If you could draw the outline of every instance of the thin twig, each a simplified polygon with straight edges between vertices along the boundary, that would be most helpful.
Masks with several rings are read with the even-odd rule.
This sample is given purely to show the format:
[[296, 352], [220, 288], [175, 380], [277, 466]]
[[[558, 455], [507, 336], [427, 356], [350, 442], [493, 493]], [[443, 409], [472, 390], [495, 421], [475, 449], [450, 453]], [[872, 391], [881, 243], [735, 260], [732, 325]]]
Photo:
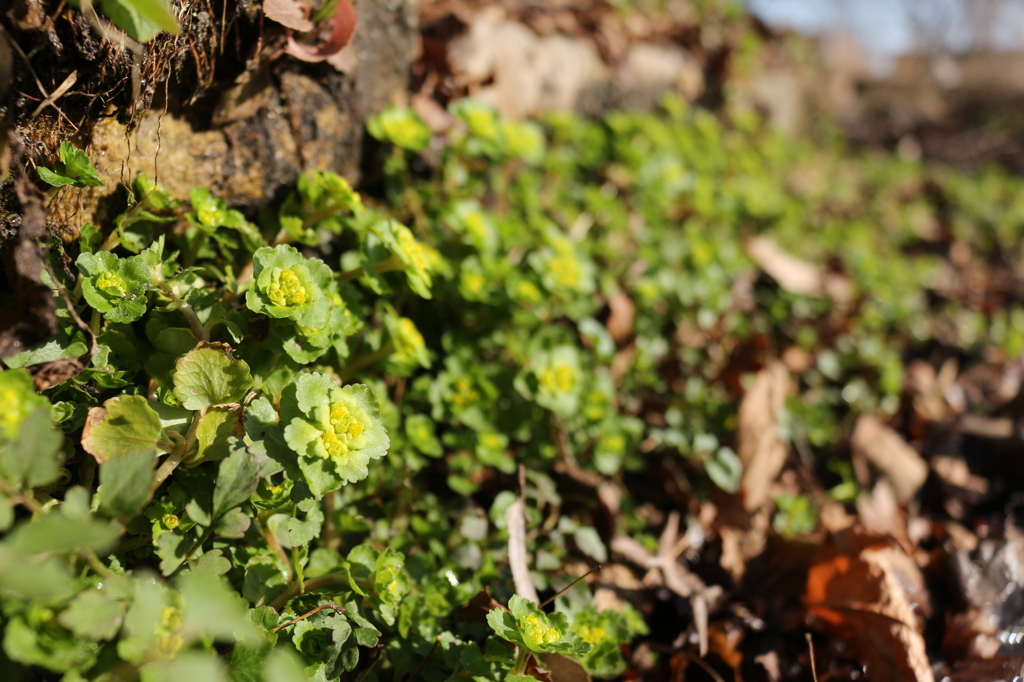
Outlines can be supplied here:
[[361, 676], [358, 682], [363, 682], [368, 675], [373, 669], [380, 660], [381, 658], [382, 649], [379, 647], [374, 650], [375, 652], [375, 656], [373, 660], [366, 670]]
[[414, 682], [418, 677], [426, 665], [432, 657], [439, 644], [439, 639], [435, 638], [433, 645], [427, 655], [417, 668], [411, 677], [408, 682]]
[[[25, 63], [26, 67], [33, 78], [41, 94], [44, 94], [44, 102], [50, 98], [50, 93], [46, 90], [34, 69], [28, 57], [11, 35], [7, 33], [3, 26], [0, 26], [0, 32], [4, 32], [7, 36], [8, 42], [16, 51]], [[80, 129], [61, 111], [59, 107], [54, 106], [55, 111], [70, 125], [74, 128], [76, 132]], [[37, 114], [33, 113], [33, 117]]]
[[340, 606], [332, 604], [324, 604], [288, 622], [271, 629], [275, 633], [280, 630], [310, 617], [320, 611], [327, 609], [331, 609], [340, 614], [344, 613], [344, 608]]
[[303, 585], [299, 585], [298, 581], [293, 582], [285, 592], [274, 600], [269, 606], [276, 610], [280, 610], [293, 598], [303, 594], [311, 592], [316, 589], [335, 583], [343, 583], [347, 582], [348, 578], [347, 572], [343, 571], [305, 580]]
[[574, 581], [552, 596], [540, 604], [539, 608], [543, 608], [552, 602], [558, 597], [592, 574], [603, 569], [601, 565], [597, 565], [586, 573], [578, 577]]
[[810, 663], [813, 681], [818, 682], [816, 671], [814, 648], [811, 633], [805, 633], [805, 637], [808, 644], [810, 656]]
[[50, 106], [55, 106], [56, 101], [76, 84], [78, 77], [78, 71], [74, 69], [54, 91], [41, 102], [29, 117], [30, 120], [33, 119], [46, 108]]

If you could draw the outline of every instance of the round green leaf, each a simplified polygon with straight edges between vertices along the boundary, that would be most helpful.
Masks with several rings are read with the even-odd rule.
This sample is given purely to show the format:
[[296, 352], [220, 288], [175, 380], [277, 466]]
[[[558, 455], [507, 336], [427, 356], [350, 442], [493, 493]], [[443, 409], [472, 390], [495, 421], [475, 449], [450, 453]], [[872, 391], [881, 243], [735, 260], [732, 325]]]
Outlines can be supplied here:
[[229, 345], [220, 343], [201, 342], [196, 348], [178, 360], [174, 377], [174, 395], [186, 409], [199, 410], [215, 405], [239, 402], [253, 385], [253, 380], [247, 363], [234, 359]]

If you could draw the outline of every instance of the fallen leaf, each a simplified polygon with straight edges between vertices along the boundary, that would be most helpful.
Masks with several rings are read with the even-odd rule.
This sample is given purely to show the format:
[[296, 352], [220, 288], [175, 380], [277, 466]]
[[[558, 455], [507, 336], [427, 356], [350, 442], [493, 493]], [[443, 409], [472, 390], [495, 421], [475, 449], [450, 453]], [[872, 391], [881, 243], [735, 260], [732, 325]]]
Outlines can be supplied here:
[[450, 41], [448, 59], [457, 85], [471, 89], [474, 97], [496, 108], [504, 117], [516, 119], [549, 111], [573, 109], [582, 93], [591, 87], [608, 80], [608, 72], [592, 42], [582, 38], [574, 38], [558, 33], [540, 36], [516, 21], [507, 19], [501, 7], [487, 7], [471, 19], [468, 31]]
[[700, 577], [689, 571], [677, 558], [688, 546], [687, 536], [679, 537], [679, 512], [671, 512], [659, 540], [658, 555], [653, 554], [631, 537], [621, 534], [613, 536], [608, 546], [612, 551], [649, 570], [642, 583], [649, 586], [663, 585], [680, 596], [689, 599], [699, 642], [699, 650], [702, 657], [707, 653], [708, 620], [711, 601], [716, 601], [722, 590], [707, 587]]
[[455, 118], [429, 94], [435, 87], [436, 76], [429, 74], [430, 83], [425, 83], [423, 88], [412, 97], [410, 106], [435, 134], [443, 134], [450, 130], [454, 124]]
[[296, 41], [293, 35], [289, 35], [285, 52], [303, 61], [312, 63], [324, 61], [338, 53], [351, 42], [357, 23], [357, 16], [352, 3], [347, 0], [339, 0], [336, 5], [334, 16], [330, 19], [331, 25], [331, 31], [326, 41], [314, 46], [307, 45]]
[[749, 513], [758, 509], [768, 501], [770, 486], [776, 480], [784, 465], [788, 454], [788, 445], [780, 439], [778, 431], [778, 420], [784, 409], [786, 398], [790, 390], [790, 378], [785, 366], [779, 362], [773, 362], [757, 373], [753, 385], [744, 396], [738, 412], [738, 456], [744, 467], [740, 487], [744, 509]]
[[540, 600], [530, 574], [528, 563], [528, 554], [526, 544], [525, 509], [522, 498], [519, 498], [506, 509], [504, 517], [507, 525], [508, 535], [508, 557], [516, 592], [520, 596], [539, 604]]
[[923, 484], [928, 476], [928, 465], [915, 449], [905, 442], [901, 436], [872, 415], [862, 415], [858, 420], [852, 436], [851, 444], [855, 453], [863, 456], [886, 475], [892, 484], [898, 501], [903, 505], [911, 500]]
[[888, 539], [853, 529], [836, 534], [820, 548], [808, 572], [804, 602], [810, 615], [817, 626], [845, 640], [859, 660], [866, 666], [868, 679], [879, 682], [933, 682], [934, 678], [923, 640], [921, 618], [928, 613], [930, 600], [920, 571], [914, 560]]
[[309, 9], [308, 5], [300, 0], [264, 0], [263, 10], [266, 17], [293, 30], [303, 33], [313, 30], [314, 25], [307, 17]]
[[746, 242], [746, 249], [748, 254], [762, 270], [763, 270], [785, 290], [795, 294], [816, 297], [824, 294], [824, 280], [822, 272], [813, 265], [786, 252], [773, 241], [765, 237], [753, 237]]
[[552, 682], [591, 682], [592, 677], [576, 659], [562, 654], [554, 653], [540, 654], [540, 659], [549, 672], [549, 676]]
[[635, 304], [622, 289], [618, 289], [608, 300], [610, 312], [606, 326], [610, 336], [618, 344], [628, 338], [633, 332], [636, 310]]
[[[595, 582], [599, 584], [610, 585], [620, 590], [636, 591], [642, 588], [642, 584], [631, 569], [621, 564], [613, 563], [603, 564], [600, 573], [595, 574]], [[595, 600], [596, 602], [598, 592], [611, 591], [604, 588], [598, 588], [595, 592]]]
[[887, 479], [883, 479], [877, 482], [870, 494], [866, 491], [862, 491], [856, 500], [856, 507], [862, 524], [867, 531], [880, 535], [886, 535], [896, 537], [904, 535], [905, 521], [898, 506], [894, 489]]

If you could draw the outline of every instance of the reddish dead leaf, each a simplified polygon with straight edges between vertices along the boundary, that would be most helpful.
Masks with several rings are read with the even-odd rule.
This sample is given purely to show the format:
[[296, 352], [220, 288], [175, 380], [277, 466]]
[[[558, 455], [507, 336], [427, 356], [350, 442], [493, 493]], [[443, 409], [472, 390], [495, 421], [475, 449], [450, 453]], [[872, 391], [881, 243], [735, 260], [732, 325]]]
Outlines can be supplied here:
[[753, 385], [744, 397], [739, 409], [738, 420], [738, 456], [743, 464], [743, 474], [740, 485], [744, 508], [748, 513], [759, 509], [768, 499], [769, 488], [779, 475], [788, 454], [788, 447], [778, 436], [778, 420], [784, 409], [785, 400], [790, 388], [789, 374], [782, 363], [774, 362], [758, 372]]
[[607, 323], [607, 328], [610, 335], [617, 344], [622, 342], [632, 334], [636, 310], [634, 303], [624, 291], [620, 289], [612, 295], [608, 301], [610, 313]]
[[285, 52], [303, 61], [310, 62], [321, 62], [340, 52], [347, 45], [351, 42], [357, 23], [357, 16], [352, 3], [347, 0], [338, 0], [334, 15], [331, 19], [331, 31], [326, 41], [314, 46], [304, 44], [296, 41], [293, 35], [289, 35]]
[[838, 534], [821, 547], [808, 573], [804, 600], [809, 614], [819, 627], [845, 640], [858, 658], [867, 668], [868, 678], [879, 682], [934, 682], [921, 631], [920, 617], [926, 614], [929, 602], [922, 575], [916, 563], [904, 551], [887, 539], [850, 530]]
[[725, 620], [714, 623], [711, 627], [709, 633], [709, 652], [719, 658], [737, 675], [743, 662], [744, 656], [739, 647], [743, 640], [745, 632], [735, 621]]
[[308, 5], [300, 0], [264, 0], [263, 10], [266, 17], [291, 29], [303, 33], [310, 31], [314, 28], [314, 24], [307, 18], [309, 9]]
[[906, 443], [900, 435], [872, 415], [862, 415], [858, 420], [852, 436], [852, 446], [855, 453], [863, 456], [886, 475], [892, 484], [898, 501], [903, 505], [913, 498], [928, 476], [928, 466], [916, 450]]

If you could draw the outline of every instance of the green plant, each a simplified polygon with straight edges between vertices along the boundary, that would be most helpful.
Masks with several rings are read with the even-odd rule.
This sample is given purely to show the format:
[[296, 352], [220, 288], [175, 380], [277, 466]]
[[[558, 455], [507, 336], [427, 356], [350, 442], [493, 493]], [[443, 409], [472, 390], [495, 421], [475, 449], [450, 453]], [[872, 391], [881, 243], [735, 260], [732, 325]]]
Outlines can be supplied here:
[[[715, 487], [738, 493], [744, 469], [733, 448], [744, 376], [768, 360], [771, 349], [808, 357], [792, 367], [795, 388], [778, 431], [807, 457], [834, 455], [856, 413], [895, 411], [902, 389], [903, 349], [934, 338], [965, 354], [996, 353], [1018, 345], [1008, 318], [989, 320], [943, 288], [934, 257], [915, 247], [932, 211], [922, 188], [931, 181], [958, 197], [951, 228], [994, 253], [1020, 255], [1020, 180], [996, 173], [974, 177], [777, 137], [743, 109], [718, 117], [669, 97], [657, 114], [613, 112], [597, 122], [558, 113], [539, 123], [506, 122], [482, 103], [463, 101], [451, 106], [457, 125], [445, 143], [405, 109], [389, 109], [369, 124], [385, 155], [384, 197], [361, 197], [342, 177], [323, 171], [304, 173], [291, 195], [255, 223], [202, 187], [177, 200], [144, 175], [133, 182], [131, 204], [109, 225], [84, 227], [74, 271], [48, 274], [59, 326], [56, 336], [5, 360], [0, 377], [0, 529], [4, 666], [43, 668], [72, 680], [125, 674], [165, 680], [201, 674], [210, 679], [504, 679], [525, 676], [549, 654], [575, 655], [594, 676], [616, 676], [628, 667], [620, 646], [646, 632], [637, 611], [595, 609], [589, 587], [549, 612], [512, 593], [505, 511], [523, 496], [533, 579], [541, 593], [569, 581], [581, 562], [605, 562], [612, 552], [595, 526], [599, 496], [576, 488], [607, 483], [624, 492], [614, 529], [655, 547], [659, 532], [639, 510], [651, 471], [677, 470], [697, 501]], [[816, 264], [839, 258], [847, 297], [790, 292], [758, 271], [744, 244], [757, 234]], [[809, 496], [776, 497], [775, 528], [782, 535], [807, 533], [817, 521]], [[80, 186], [95, 174], [69, 144], [46, 179]], [[83, 357], [77, 375], [37, 393], [29, 370]], [[856, 489], [844, 468], [832, 497], [849, 502]]]
[[[169, 0], [99, 0], [98, 4], [100, 9], [112, 23], [132, 38], [141, 42], [148, 42], [164, 31], [175, 34], [181, 30]], [[71, 4], [77, 7], [81, 6], [81, 0], [72, 0]]]

